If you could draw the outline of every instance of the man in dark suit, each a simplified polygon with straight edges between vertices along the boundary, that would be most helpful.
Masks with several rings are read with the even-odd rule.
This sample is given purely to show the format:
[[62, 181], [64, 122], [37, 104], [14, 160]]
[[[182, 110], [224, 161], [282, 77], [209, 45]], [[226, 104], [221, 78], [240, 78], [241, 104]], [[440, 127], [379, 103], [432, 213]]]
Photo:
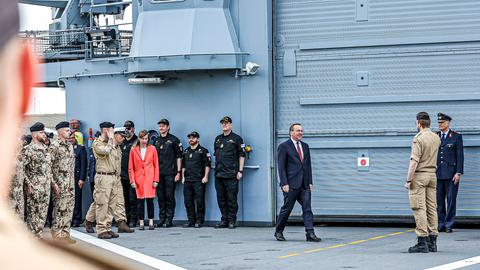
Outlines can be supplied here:
[[75, 163], [74, 176], [75, 196], [75, 200], [72, 221], [72, 227], [79, 227], [82, 222], [82, 190], [85, 183], [87, 171], [87, 154], [86, 150], [84, 146], [78, 144], [73, 135], [71, 140], [74, 145]]
[[440, 136], [441, 142], [440, 148], [438, 152], [437, 165], [437, 197], [438, 227], [439, 231], [444, 231], [448, 233], [452, 233], [456, 212], [456, 199], [458, 191], [460, 179], [463, 172], [464, 163], [463, 142], [462, 135], [450, 129], [449, 125], [452, 118], [446, 114], [438, 113], [438, 122], [440, 131], [436, 133]]
[[308, 144], [301, 141], [303, 134], [302, 126], [298, 123], [290, 125], [290, 138], [278, 146], [278, 173], [280, 181], [280, 186], [283, 192], [284, 198], [284, 204], [281, 208], [278, 216], [275, 237], [279, 241], [285, 241], [283, 233], [287, 221], [296, 201], [298, 201], [302, 207], [303, 217], [306, 233], [306, 241], [319, 242], [322, 240], [315, 235], [313, 225], [313, 214], [311, 208], [311, 192], [313, 188], [311, 162], [310, 153]]

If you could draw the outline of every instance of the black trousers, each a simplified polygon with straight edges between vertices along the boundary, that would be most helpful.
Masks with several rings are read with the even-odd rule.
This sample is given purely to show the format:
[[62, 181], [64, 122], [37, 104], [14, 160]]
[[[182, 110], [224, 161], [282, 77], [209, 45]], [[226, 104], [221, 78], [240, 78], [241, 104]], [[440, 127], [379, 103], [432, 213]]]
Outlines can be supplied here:
[[154, 202], [153, 204], [154, 198], [146, 198], [144, 199], [137, 199], [137, 213], [139, 220], [145, 220], [145, 202], [146, 200], [147, 207], [147, 211], [148, 219], [153, 219], [154, 217]]
[[121, 180], [123, 191], [123, 195], [125, 207], [126, 216], [128, 225], [131, 222], [136, 222], [138, 221], [137, 210], [137, 201], [135, 189], [132, 188], [130, 182], [129, 178], [121, 178]]
[[93, 181], [88, 183], [90, 183], [90, 189], [92, 194], [92, 198], [93, 198], [93, 194], [95, 187], [95, 182]]
[[239, 189], [239, 181], [235, 178], [231, 179], [217, 178], [215, 180], [215, 187], [217, 195], [217, 200], [222, 216], [220, 221], [225, 222], [235, 223], [237, 219], [238, 206], [237, 197]]
[[302, 207], [303, 218], [305, 227], [305, 231], [308, 233], [314, 233], [313, 224], [313, 213], [311, 209], [311, 191], [307, 190], [303, 188], [297, 189], [292, 189], [291, 187], [288, 193], [283, 192], [284, 198], [284, 203], [280, 210], [280, 212], [277, 219], [276, 232], [283, 232], [287, 222], [289, 216], [293, 208], [296, 201], [298, 201]]
[[184, 201], [187, 213], [188, 221], [191, 224], [196, 223], [203, 224], [205, 217], [205, 187], [206, 185], [201, 182], [201, 180], [196, 181], [186, 181], [184, 184], [184, 191], [183, 189], [184, 197]]
[[78, 180], [76, 180], [74, 181], [75, 191], [75, 200], [73, 214], [72, 220], [72, 224], [81, 224], [82, 222], [82, 197], [82, 190], [78, 185]]
[[167, 176], [160, 176], [160, 180], [156, 190], [158, 200], [159, 212], [159, 224], [163, 223], [167, 220], [173, 220], [176, 204], [175, 199], [175, 192], [176, 184], [174, 180], [175, 176], [173, 175], [169, 175]]

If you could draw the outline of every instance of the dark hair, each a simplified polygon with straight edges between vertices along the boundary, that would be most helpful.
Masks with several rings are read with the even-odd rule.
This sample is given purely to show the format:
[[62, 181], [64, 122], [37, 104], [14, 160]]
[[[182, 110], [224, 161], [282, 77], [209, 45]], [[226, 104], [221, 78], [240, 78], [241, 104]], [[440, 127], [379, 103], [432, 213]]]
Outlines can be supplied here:
[[[140, 147], [140, 139], [146, 136], [149, 137], [149, 134], [147, 130], [141, 130], [138, 135], [138, 137], [135, 147], [138, 147], [136, 146]], [[147, 146], [149, 145], [149, 141], [147, 141]]]
[[431, 120], [428, 113], [426, 112], [418, 112], [416, 118], [418, 122], [422, 128], [426, 128], [430, 127], [431, 121]]
[[301, 124], [299, 123], [294, 123], [290, 126], [289, 131], [290, 132], [292, 132], [294, 128], [294, 126], [298, 125], [301, 126]]

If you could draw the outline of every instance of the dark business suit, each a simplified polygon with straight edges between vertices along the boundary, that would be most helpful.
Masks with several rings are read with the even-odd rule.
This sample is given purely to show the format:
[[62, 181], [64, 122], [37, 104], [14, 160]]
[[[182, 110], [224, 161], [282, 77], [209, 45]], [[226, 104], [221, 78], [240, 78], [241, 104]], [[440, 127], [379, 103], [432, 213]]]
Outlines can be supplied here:
[[313, 224], [313, 214], [311, 208], [311, 193], [309, 185], [312, 184], [312, 176], [311, 161], [309, 147], [306, 143], [300, 141], [303, 151], [303, 162], [301, 159], [296, 147], [291, 139], [289, 139], [278, 146], [278, 174], [280, 181], [280, 187], [287, 185], [289, 185], [289, 193], [283, 192], [284, 198], [284, 203], [280, 210], [277, 221], [276, 232], [280, 233], [284, 230], [287, 221], [296, 201], [298, 201], [302, 207], [303, 217], [306, 233], [314, 233]]
[[438, 216], [438, 225], [439, 229], [445, 228], [448, 229], [452, 229], [454, 224], [456, 211], [456, 199], [458, 192], [459, 184], [455, 185], [452, 179], [456, 173], [463, 174], [464, 163], [463, 142], [462, 135], [456, 132], [449, 130], [445, 138], [443, 140], [441, 132], [437, 132], [441, 139], [441, 144], [438, 152], [437, 165], [437, 202], [438, 206], [437, 210]]
[[82, 189], [78, 185], [79, 180], [87, 181], [86, 177], [87, 171], [87, 155], [86, 150], [84, 146], [75, 144], [74, 146], [75, 160], [74, 180], [75, 192], [75, 201], [73, 215], [72, 219], [72, 223], [77, 225], [82, 223]]

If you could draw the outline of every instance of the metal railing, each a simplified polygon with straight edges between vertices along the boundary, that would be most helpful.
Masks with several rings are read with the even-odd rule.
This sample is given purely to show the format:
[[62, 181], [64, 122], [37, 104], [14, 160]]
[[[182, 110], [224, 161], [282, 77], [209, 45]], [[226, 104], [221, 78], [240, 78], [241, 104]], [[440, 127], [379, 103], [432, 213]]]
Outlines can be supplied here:
[[19, 33], [20, 38], [32, 40], [33, 48], [35, 53], [46, 62], [57, 61], [61, 61], [110, 57], [128, 56], [132, 41], [133, 33], [129, 30], [117, 30], [113, 28], [115, 35], [99, 37], [92, 37], [87, 35], [87, 30], [82, 29], [50, 31], [24, 31]]

